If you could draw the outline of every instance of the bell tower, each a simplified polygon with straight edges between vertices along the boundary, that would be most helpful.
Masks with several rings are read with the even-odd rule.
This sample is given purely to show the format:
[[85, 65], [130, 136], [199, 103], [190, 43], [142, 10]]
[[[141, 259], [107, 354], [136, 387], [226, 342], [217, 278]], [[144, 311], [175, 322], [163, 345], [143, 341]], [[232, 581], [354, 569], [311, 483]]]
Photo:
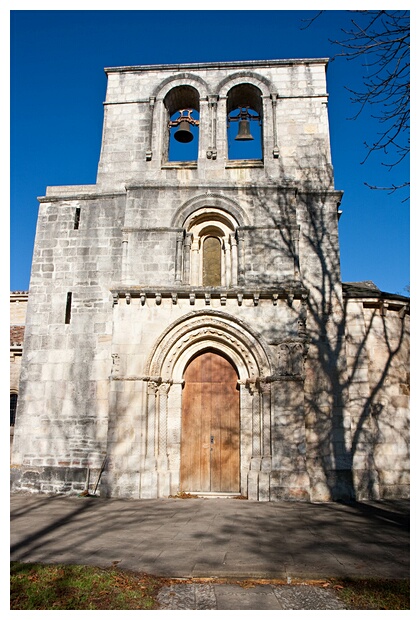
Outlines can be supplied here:
[[[309, 499], [322, 501], [347, 492], [350, 473], [346, 455], [350, 439], [342, 387], [346, 364], [342, 341], [342, 297], [337, 222], [341, 193], [334, 188], [327, 113], [326, 58], [106, 68], [107, 84], [101, 152], [96, 185], [48, 188], [41, 202], [28, 311], [26, 361], [14, 443], [15, 488], [35, 485], [40, 490], [77, 492], [85, 483], [86, 471], [100, 471], [106, 457], [106, 466], [101, 478], [101, 495], [140, 498], [166, 497], [182, 492], [239, 495], [255, 500]], [[323, 443], [334, 414], [343, 421], [342, 430]]]

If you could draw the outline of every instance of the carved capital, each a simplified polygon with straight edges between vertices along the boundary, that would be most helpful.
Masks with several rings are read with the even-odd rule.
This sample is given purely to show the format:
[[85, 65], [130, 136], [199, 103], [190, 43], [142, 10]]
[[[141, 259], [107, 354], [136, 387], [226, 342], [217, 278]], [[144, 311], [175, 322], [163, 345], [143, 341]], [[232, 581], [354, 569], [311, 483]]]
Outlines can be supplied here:
[[304, 375], [304, 366], [308, 350], [308, 346], [306, 342], [298, 341], [291, 341], [280, 344], [278, 354], [278, 372], [280, 376], [296, 377], [300, 377]]

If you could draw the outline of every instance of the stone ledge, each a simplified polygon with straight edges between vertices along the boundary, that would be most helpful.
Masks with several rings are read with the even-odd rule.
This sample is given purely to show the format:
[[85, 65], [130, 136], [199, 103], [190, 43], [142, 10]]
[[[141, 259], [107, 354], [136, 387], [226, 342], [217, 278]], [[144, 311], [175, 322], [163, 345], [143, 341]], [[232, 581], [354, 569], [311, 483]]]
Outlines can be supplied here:
[[238, 305], [242, 305], [244, 299], [252, 299], [255, 307], [263, 299], [270, 299], [275, 306], [279, 300], [286, 300], [290, 306], [294, 299], [305, 300], [308, 296], [308, 291], [298, 282], [288, 281], [279, 286], [267, 287], [194, 287], [181, 285], [170, 287], [144, 287], [133, 285], [125, 286], [121, 285], [112, 287], [110, 291], [113, 297], [113, 304], [116, 305], [121, 298], [125, 298], [128, 305], [132, 298], [140, 298], [142, 306], [147, 299], [154, 299], [157, 305], [161, 305], [162, 299], [172, 299], [172, 304], [177, 304], [178, 299], [189, 299], [191, 306], [195, 304], [196, 299], [205, 299], [206, 305], [210, 305], [211, 301], [216, 299], [220, 300], [221, 305], [225, 305], [228, 300], [237, 299]]

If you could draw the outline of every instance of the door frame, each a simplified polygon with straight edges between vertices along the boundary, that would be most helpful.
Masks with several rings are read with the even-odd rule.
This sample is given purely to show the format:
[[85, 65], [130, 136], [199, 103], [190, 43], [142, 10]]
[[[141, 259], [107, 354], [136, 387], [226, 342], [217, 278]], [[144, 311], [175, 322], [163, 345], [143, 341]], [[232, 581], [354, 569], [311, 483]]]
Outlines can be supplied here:
[[[254, 491], [250, 494], [248, 481], [250, 475], [260, 471], [262, 458], [271, 455], [271, 383], [264, 378], [272, 375], [270, 357], [259, 338], [243, 321], [219, 311], [210, 309], [190, 312], [177, 320], [164, 330], [152, 349], [146, 368], [146, 388], [143, 392], [144, 400], [145, 422], [141, 451], [142, 455], [140, 482], [140, 497], [166, 497], [180, 493], [180, 462], [183, 373], [189, 361], [202, 351], [210, 349], [228, 358], [238, 372], [240, 435], [240, 493], [257, 500]], [[269, 465], [266, 459], [265, 472]]]
[[[210, 354], [216, 358], [221, 358], [232, 370], [230, 382], [200, 381], [189, 381], [185, 379], [181, 408], [180, 483], [182, 491], [238, 494], [240, 490], [241, 429], [240, 420], [240, 396], [238, 388], [239, 373], [231, 359], [213, 347], [201, 351], [191, 358], [184, 369], [184, 377], [191, 366], [206, 354]], [[213, 409], [205, 410], [205, 383], [216, 386], [230, 385], [229, 391], [233, 397], [232, 387], [237, 391], [231, 405], [232, 409], [227, 410], [230, 424], [228, 428], [237, 436], [235, 443], [230, 449], [223, 444], [220, 420], [222, 414], [215, 413]], [[190, 412], [194, 396], [193, 392], [188, 394], [188, 411], [186, 400], [186, 389], [193, 390], [192, 384], [196, 385], [200, 392], [194, 395], [199, 397], [200, 420], [198, 424], [192, 421], [189, 414], [188, 425], [185, 420], [187, 411]], [[196, 481], [192, 484], [201, 488], [189, 488], [188, 476], [183, 466], [183, 457], [193, 462], [193, 468], [198, 468], [202, 472], [199, 476], [200, 482]], [[218, 484], [213, 482], [213, 474], [222, 470], [223, 463], [225, 458], [235, 472], [233, 476], [234, 480], [229, 484], [222, 476]], [[212, 387], [209, 394], [212, 402], [218, 393], [216, 388]], [[212, 438], [216, 436], [216, 448], [222, 450], [217, 454], [212, 447]], [[203, 433], [201, 421], [208, 427]], [[218, 463], [213, 463], [216, 457]], [[206, 457], [206, 450], [210, 451]], [[224, 401], [222, 397], [220, 404]]]

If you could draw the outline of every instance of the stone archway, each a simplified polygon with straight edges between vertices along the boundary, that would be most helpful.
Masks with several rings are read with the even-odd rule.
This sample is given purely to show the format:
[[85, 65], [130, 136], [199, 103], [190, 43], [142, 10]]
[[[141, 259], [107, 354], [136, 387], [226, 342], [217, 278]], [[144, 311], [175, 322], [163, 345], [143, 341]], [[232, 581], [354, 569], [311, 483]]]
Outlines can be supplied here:
[[182, 416], [186, 370], [195, 358], [209, 351], [227, 360], [236, 371], [236, 387], [238, 392], [239, 420], [239, 455], [240, 467], [238, 492], [257, 500], [248, 490], [248, 477], [261, 469], [263, 459], [267, 473], [271, 459], [271, 402], [270, 383], [263, 380], [270, 375], [270, 365], [267, 353], [255, 334], [243, 322], [216, 311], [198, 311], [183, 318], [166, 330], [155, 347], [149, 360], [149, 370], [146, 411], [147, 423], [145, 449], [146, 458], [143, 463], [140, 487], [140, 497], [149, 497], [154, 492], [150, 487], [150, 479], [156, 477], [156, 496], [169, 496], [186, 489], [181, 489]]

